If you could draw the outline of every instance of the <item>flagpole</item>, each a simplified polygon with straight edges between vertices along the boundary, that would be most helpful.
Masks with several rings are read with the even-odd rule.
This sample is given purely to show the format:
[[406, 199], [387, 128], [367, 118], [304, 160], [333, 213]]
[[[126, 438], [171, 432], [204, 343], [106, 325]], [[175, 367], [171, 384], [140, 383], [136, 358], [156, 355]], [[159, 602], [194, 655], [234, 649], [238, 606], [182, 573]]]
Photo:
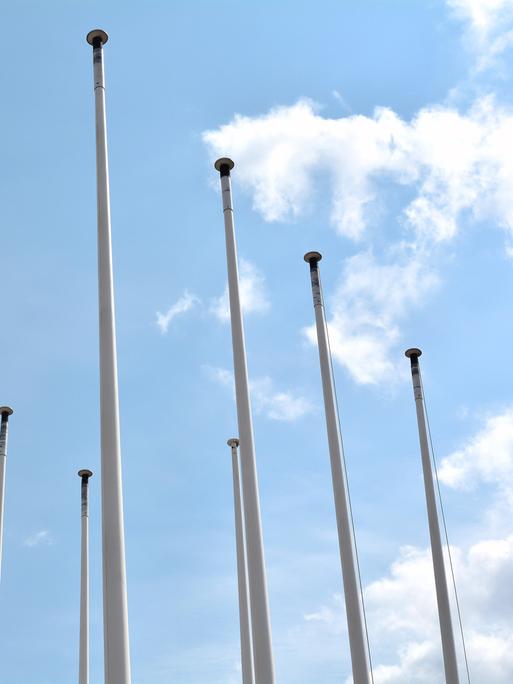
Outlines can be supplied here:
[[0, 579], [1, 579], [3, 544], [3, 526], [4, 508], [5, 486], [5, 480], [7, 453], [8, 429], [8, 425], [9, 417], [13, 412], [12, 408], [3, 405], [0, 409]]
[[242, 677], [243, 684], [254, 684], [253, 663], [249, 606], [249, 599], [247, 581], [247, 558], [245, 540], [244, 525], [239, 472], [238, 453], [239, 439], [233, 438], [226, 443], [231, 447], [233, 482], [236, 542], [239, 606]]
[[215, 168], [220, 174], [225, 231], [234, 369], [237, 412], [240, 446], [242, 485], [245, 515], [251, 619], [253, 639], [255, 679], [258, 684], [274, 684], [274, 670], [263, 541], [261, 525], [260, 507], [251, 411], [242, 313], [240, 301], [237, 258], [230, 176], [230, 172], [234, 165], [232, 159], [222, 158], [215, 161]]
[[315, 316], [328, 439], [339, 544], [339, 549], [341, 562], [353, 677], [354, 684], [371, 684], [371, 674], [370, 659], [358, 570], [358, 566], [348, 486], [345, 469], [343, 450], [332, 365], [318, 264], [322, 257], [319, 252], [310, 252], [304, 255], [305, 262], [309, 263]]
[[448, 590], [436, 501], [429, 445], [419, 359], [422, 352], [419, 348], [410, 348], [404, 353], [410, 360], [419, 436], [427, 508], [429, 529], [440, 627], [446, 684], [459, 684], [459, 677]]
[[105, 679], [105, 684], [131, 684], [124, 532], [117, 368], [110, 212], [109, 185], [103, 56], [103, 46], [109, 38], [103, 30], [94, 30], [87, 35], [87, 42], [93, 46], [94, 89], [95, 95], [98, 226], [99, 320], [100, 332], [100, 392], [101, 426], [101, 489], [102, 511], [103, 579]]
[[81, 571], [80, 594], [80, 635], [79, 658], [79, 684], [89, 684], [89, 541], [88, 518], [89, 514], [88, 509], [88, 480], [93, 474], [91, 470], [83, 469], [78, 472], [78, 475], [81, 479]]

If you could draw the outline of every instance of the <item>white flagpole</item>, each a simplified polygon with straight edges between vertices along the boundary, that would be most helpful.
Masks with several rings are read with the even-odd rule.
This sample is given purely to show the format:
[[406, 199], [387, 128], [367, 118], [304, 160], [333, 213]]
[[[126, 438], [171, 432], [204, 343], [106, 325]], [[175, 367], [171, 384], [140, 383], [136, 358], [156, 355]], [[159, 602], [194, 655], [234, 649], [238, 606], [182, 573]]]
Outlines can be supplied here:
[[344, 464], [344, 458], [332, 365], [318, 264], [322, 257], [319, 252], [309, 252], [303, 258], [309, 263], [315, 315], [322, 382], [331, 466], [333, 487], [346, 610], [354, 684], [371, 684], [370, 660], [358, 571], [358, 566], [352, 521], [349, 495]]
[[1, 578], [3, 539], [3, 526], [4, 508], [5, 486], [6, 460], [7, 456], [8, 426], [9, 415], [12, 415], [13, 411], [10, 407], [4, 406], [0, 408], [0, 457], [0, 580]]
[[446, 575], [434, 486], [427, 430], [419, 362], [419, 358], [422, 353], [417, 347], [406, 350], [405, 355], [410, 359], [415, 402], [422, 462], [431, 546], [441, 635], [446, 684], [459, 684], [459, 679], [457, 661]]
[[88, 509], [88, 480], [93, 474], [91, 470], [83, 469], [77, 473], [81, 479], [81, 571], [80, 594], [80, 623], [79, 668], [79, 684], [89, 684], [89, 542], [88, 519], [89, 514]]
[[250, 620], [248, 587], [247, 582], [247, 560], [245, 540], [244, 525], [239, 472], [238, 455], [237, 449], [239, 445], [239, 439], [233, 438], [228, 440], [227, 444], [231, 447], [233, 479], [235, 520], [239, 605], [241, 652], [242, 676], [243, 684], [254, 684], [253, 661]]
[[274, 684], [274, 669], [263, 544], [257, 474], [249, 391], [247, 367], [242, 314], [239, 290], [237, 257], [230, 178], [230, 172], [234, 165], [232, 159], [222, 158], [215, 161], [215, 167], [220, 173], [225, 230], [234, 368], [237, 411], [240, 447], [241, 468], [246, 530], [251, 621], [252, 627], [255, 679], [258, 684]]
[[100, 334], [100, 397], [101, 419], [101, 489], [102, 513], [103, 581], [105, 675], [105, 684], [131, 684], [124, 532], [122, 488], [117, 367], [111, 237], [108, 162], [105, 103], [105, 87], [103, 61], [103, 46], [109, 38], [103, 30], [95, 30], [88, 33], [87, 40], [93, 47], [94, 87], [95, 92], [98, 224], [98, 255]]

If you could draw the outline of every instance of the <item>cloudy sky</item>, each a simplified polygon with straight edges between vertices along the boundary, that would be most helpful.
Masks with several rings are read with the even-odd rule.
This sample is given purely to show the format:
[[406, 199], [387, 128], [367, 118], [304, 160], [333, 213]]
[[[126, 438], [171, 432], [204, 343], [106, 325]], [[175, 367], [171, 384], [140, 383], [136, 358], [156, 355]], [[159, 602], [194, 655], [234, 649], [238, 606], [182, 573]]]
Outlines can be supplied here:
[[509, 355], [513, 334], [513, 0], [374, 0], [190, 1], [2, 0], [4, 96], [1, 110], [2, 303], [0, 403], [13, 404], [7, 477], [3, 574], [0, 589], [0, 683], [67, 684], [77, 677], [79, 569], [79, 468], [91, 468], [91, 684], [103, 682], [100, 536], [95, 167], [91, 52], [84, 35], [98, 25], [110, 32], [106, 60], [131, 649], [134, 684], [234, 684], [241, 681], [230, 455], [225, 441], [236, 433], [222, 213], [214, 160], [224, 154], [236, 160], [233, 182], [276, 670], [278, 684], [350, 683], [350, 666], [308, 270], [302, 258], [306, 251], [319, 250], [359, 550], [376, 684], [442, 684], [443, 676], [414, 407], [405, 348], [419, 345], [435, 450], [449, 530], [473, 684], [509, 684], [513, 678], [513, 380]]

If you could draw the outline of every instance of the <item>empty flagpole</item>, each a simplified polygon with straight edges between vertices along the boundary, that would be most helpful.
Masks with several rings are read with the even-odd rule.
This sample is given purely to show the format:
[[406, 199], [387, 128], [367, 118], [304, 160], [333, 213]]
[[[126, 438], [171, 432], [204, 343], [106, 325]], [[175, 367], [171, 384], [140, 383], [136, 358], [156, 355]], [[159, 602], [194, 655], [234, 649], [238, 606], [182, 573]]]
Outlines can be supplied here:
[[244, 527], [244, 517], [241, 498], [241, 493], [238, 458], [239, 439], [233, 438], [228, 440], [227, 444], [231, 447], [233, 482], [236, 541], [238, 585], [240, 628], [241, 650], [242, 678], [243, 684], [254, 684], [253, 661], [250, 620], [249, 601], [247, 581], [247, 560]]
[[358, 565], [351, 513], [348, 486], [343, 462], [344, 458], [330, 352], [318, 264], [322, 257], [319, 252], [309, 252], [303, 258], [309, 263], [314, 306], [328, 438], [338, 534], [351, 658], [354, 684], [370, 684], [371, 680], [370, 660], [358, 571]]
[[404, 354], [410, 359], [419, 436], [428, 518], [438, 609], [446, 684], [459, 684], [459, 679], [455, 643], [453, 631], [451, 613], [439, 523], [431, 463], [422, 385], [419, 362], [419, 358], [422, 353], [419, 348], [410, 348]]
[[94, 88], [95, 96], [98, 228], [99, 317], [100, 339], [100, 402], [101, 424], [101, 489], [102, 511], [103, 585], [105, 677], [105, 684], [131, 684], [125, 556], [119, 418], [118, 388], [111, 236], [109, 185], [103, 57], [103, 46], [109, 38], [103, 30], [93, 30], [87, 36], [87, 40], [93, 47]]
[[230, 178], [230, 172], [234, 165], [232, 159], [222, 158], [215, 161], [215, 167], [220, 173], [225, 230], [233, 354], [238, 427], [239, 431], [242, 486], [245, 516], [251, 621], [252, 629], [255, 681], [259, 684], [274, 684], [274, 670], [264, 554], [256, 464], [250, 401], [242, 314], [239, 290], [237, 257]]
[[3, 527], [4, 507], [5, 485], [5, 480], [7, 453], [8, 429], [8, 423], [9, 417], [14, 412], [9, 406], [0, 407], [0, 577], [1, 579], [3, 539]]
[[81, 570], [80, 593], [80, 623], [79, 656], [79, 684], [89, 684], [89, 541], [88, 518], [89, 514], [88, 509], [88, 480], [93, 474], [91, 470], [83, 469], [77, 473], [81, 479]]

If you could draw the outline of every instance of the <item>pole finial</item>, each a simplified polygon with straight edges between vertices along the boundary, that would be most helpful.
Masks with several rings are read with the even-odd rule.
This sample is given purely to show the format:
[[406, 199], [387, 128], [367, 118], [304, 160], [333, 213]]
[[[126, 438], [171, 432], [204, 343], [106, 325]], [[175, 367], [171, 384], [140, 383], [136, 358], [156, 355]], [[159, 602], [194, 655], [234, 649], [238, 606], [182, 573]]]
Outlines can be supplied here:
[[86, 37], [87, 42], [94, 47], [96, 47], [96, 44], [99, 40], [100, 46], [106, 45], [108, 39], [108, 34], [104, 30], [100, 29], [94, 29], [89, 32]]
[[11, 407], [7, 406], [1, 406], [0, 409], [0, 415], [2, 416], [7, 415], [5, 416], [9, 416], [13, 414], [13, 410]]
[[214, 164], [214, 168], [219, 171], [221, 176], [230, 175], [230, 171], [234, 168], [235, 164], [230, 158], [226, 157], [222, 157], [217, 160]]
[[238, 447], [240, 443], [238, 438], [230, 438], [227, 442], [228, 446], [233, 447]]
[[78, 476], [82, 478], [83, 479], [85, 478], [86, 480], [93, 476], [93, 472], [91, 470], [87, 469], [82, 469], [78, 471]]
[[322, 256], [319, 252], [315, 251], [310, 251], [305, 254], [304, 257], [305, 262], [309, 263], [310, 264], [314, 263], [314, 264], [322, 260]]
[[405, 351], [405, 356], [411, 359], [415, 359], [422, 355], [422, 351], [418, 348], [410, 348]]

